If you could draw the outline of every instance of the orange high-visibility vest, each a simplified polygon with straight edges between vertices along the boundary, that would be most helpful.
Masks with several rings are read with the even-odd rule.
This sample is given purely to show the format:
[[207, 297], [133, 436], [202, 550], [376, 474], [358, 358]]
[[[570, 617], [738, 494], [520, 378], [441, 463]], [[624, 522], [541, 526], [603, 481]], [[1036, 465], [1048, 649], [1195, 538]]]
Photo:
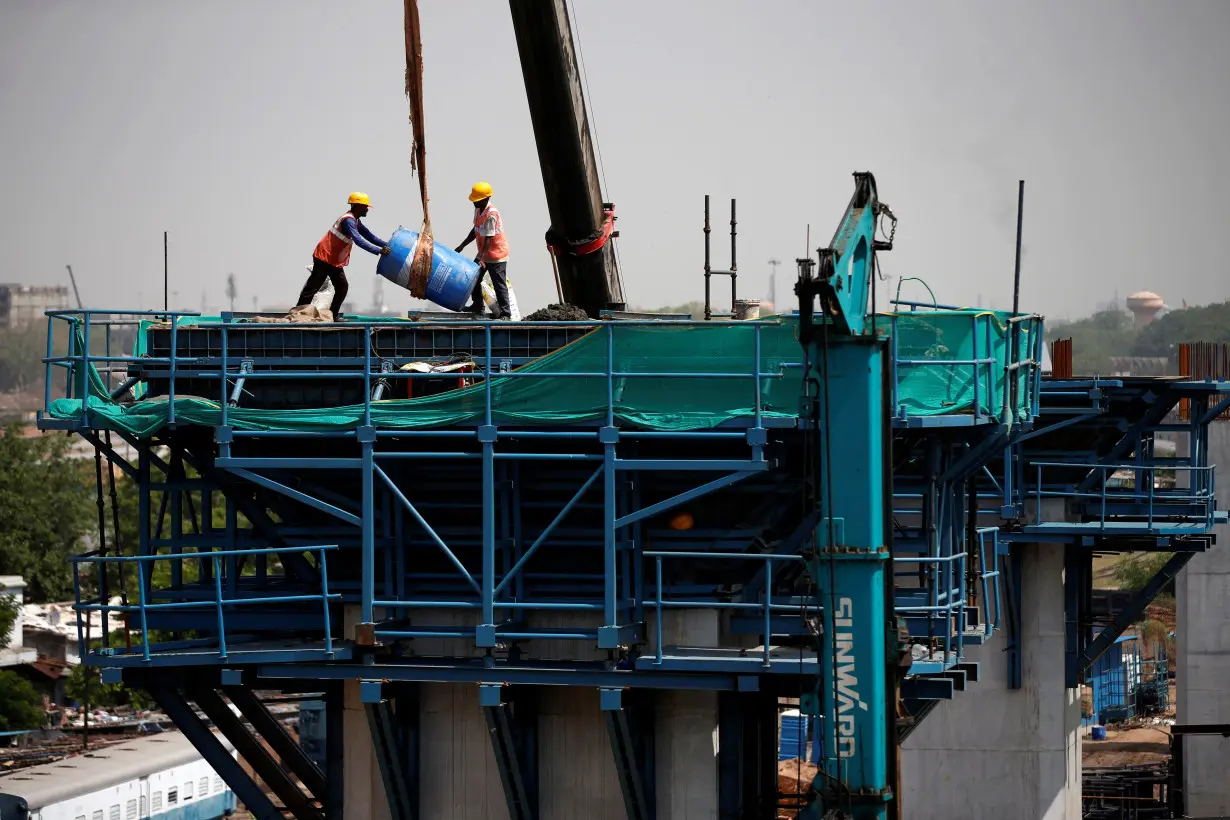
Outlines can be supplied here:
[[500, 214], [497, 208], [489, 204], [486, 208], [476, 214], [474, 221], [474, 230], [480, 261], [485, 262], [503, 262], [508, 260], [508, 245]]
[[353, 241], [341, 228], [342, 222], [348, 218], [355, 218], [353, 214], [348, 211], [336, 220], [318, 243], [314, 252], [314, 257], [334, 267], [344, 268], [349, 263]]

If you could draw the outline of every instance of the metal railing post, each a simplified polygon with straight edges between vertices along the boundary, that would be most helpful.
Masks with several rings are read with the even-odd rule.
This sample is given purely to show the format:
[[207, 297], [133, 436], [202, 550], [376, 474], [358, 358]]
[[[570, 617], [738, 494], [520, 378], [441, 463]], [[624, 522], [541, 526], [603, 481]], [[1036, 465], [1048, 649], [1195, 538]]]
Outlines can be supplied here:
[[229, 402], [228, 379], [228, 322], [225, 317], [221, 323], [221, 394], [220, 398], [221, 416], [221, 426], [225, 428], [228, 424], [228, 408]]
[[374, 441], [361, 441], [361, 505], [361, 619], [364, 624], [374, 623], [374, 577], [375, 573], [374, 490], [374, 460], [373, 455]]
[[[138, 571], [139, 612], [142, 635], [143, 660], [148, 662], [150, 658], [150, 638], [147, 619], [144, 564], [151, 556], [141, 556], [137, 561]], [[151, 578], [152, 576], [152, 564], [151, 566]]]
[[372, 329], [369, 323], [363, 326], [364, 340], [364, 375], [363, 379], [364, 389], [364, 401], [363, 422], [364, 426], [372, 426], [371, 413], [372, 409], [371, 382], [371, 348], [372, 344], [371, 335]]
[[761, 369], [761, 349], [762, 345], [760, 325], [754, 325], [753, 329], [754, 337], [754, 366], [753, 370], [754, 386], [754, 401], [755, 427], [759, 429], [762, 425]]
[[[78, 612], [76, 627], [80, 652], [79, 657], [84, 658], [89, 653], [89, 648], [86, 644], [81, 619], [81, 611]], [[82, 605], [81, 588], [78, 565], [74, 562], [73, 567], [73, 581], [75, 598], [79, 607]], [[85, 614], [87, 620], [90, 616], [88, 609]]]
[[662, 576], [662, 556], [656, 556], [656, 563], [656, 651], [655, 664], [660, 666], [663, 662], [663, 620], [664, 614], [662, 592], [663, 581]]
[[329, 657], [333, 657], [333, 650], [331, 634], [331, 623], [329, 605], [328, 576], [327, 563], [327, 551], [323, 549], [318, 550], [322, 593], [322, 604], [324, 619], [325, 650]]
[[170, 374], [168, 382], [168, 426], [175, 426], [175, 408], [177, 361], [178, 357], [177, 352], [178, 315], [171, 315], [170, 342]]
[[764, 594], [765, 598], [764, 611], [764, 645], [762, 666], [766, 669], [771, 668], [771, 658], [770, 654], [771, 644], [771, 612], [773, 569], [773, 562], [771, 558], [766, 559]]
[[212, 558], [214, 573], [215, 589], [220, 655], [220, 659], [226, 659], [227, 655], [227, 650], [223, 610], [223, 604], [221, 580], [221, 569], [219, 560], [216, 556]]
[[44, 394], [44, 408], [49, 410], [51, 403], [51, 394], [52, 372], [54, 368], [54, 363], [50, 361], [54, 356], [54, 332], [56, 317], [47, 317], [46, 360], [44, 365], [45, 369]]
[[979, 358], [978, 337], [978, 314], [974, 313], [971, 318], [973, 327], [971, 336], [972, 340], [973, 378], [973, 402], [975, 423], [977, 423], [981, 416], [980, 393], [980, 368], [978, 362]]
[[83, 315], [82, 367], [81, 372], [81, 387], [82, 415], [83, 423], [87, 428], [89, 425], [89, 403], [90, 393], [89, 370], [91, 362], [90, 351], [91, 312], [85, 311]]

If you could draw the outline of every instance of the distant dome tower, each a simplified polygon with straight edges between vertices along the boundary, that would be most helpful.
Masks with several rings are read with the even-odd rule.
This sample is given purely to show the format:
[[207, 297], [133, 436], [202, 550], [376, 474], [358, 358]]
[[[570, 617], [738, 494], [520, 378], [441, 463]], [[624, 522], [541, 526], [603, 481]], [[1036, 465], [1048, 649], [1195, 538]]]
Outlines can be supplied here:
[[1126, 303], [1128, 310], [1135, 315], [1135, 326], [1139, 328], [1150, 324], [1161, 310], [1166, 307], [1161, 296], [1153, 292], [1142, 290], [1127, 297]]

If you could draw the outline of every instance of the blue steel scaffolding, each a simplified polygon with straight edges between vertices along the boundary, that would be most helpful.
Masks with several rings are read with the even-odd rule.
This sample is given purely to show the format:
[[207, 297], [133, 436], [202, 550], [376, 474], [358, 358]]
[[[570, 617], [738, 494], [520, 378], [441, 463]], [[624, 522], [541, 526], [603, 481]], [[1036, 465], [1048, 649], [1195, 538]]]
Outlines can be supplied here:
[[[1230, 404], [1224, 383], [1145, 379], [1052, 381], [1041, 377], [1042, 318], [1009, 316], [1008, 346], [992, 346], [993, 313], [966, 313], [973, 353], [913, 356], [897, 345], [901, 316], [939, 318], [958, 309], [901, 302], [895, 314], [813, 321], [808, 297], [803, 313], [756, 322], [616, 321], [517, 324], [446, 320], [256, 326], [242, 316], [57, 310], [49, 314], [47, 407], [39, 426], [81, 434], [138, 488], [139, 540], [77, 557], [77, 611], [101, 612], [106, 627], [97, 647], [80, 634], [82, 656], [109, 679], [145, 686], [209, 758], [221, 749], [187, 703], [194, 700], [297, 818], [340, 817], [340, 683], [359, 680], [394, 817], [417, 816], [419, 735], [413, 714], [419, 686], [444, 681], [477, 685], [512, 818], [537, 817], [533, 689], [545, 686], [597, 687], [629, 818], [653, 817], [652, 691], [720, 691], [721, 817], [775, 816], [778, 700], [801, 697], [803, 715], [819, 716], [820, 775], [809, 799], [860, 817], [896, 816], [895, 746], [937, 704], [979, 679], [964, 650], [1006, 628], [1010, 685], [1020, 686], [1021, 551], [1037, 541], [1068, 543], [1068, 678], [1077, 680], [1220, 522], [1205, 441], [1207, 424]], [[665, 397], [698, 379], [747, 384], [748, 407], [712, 426], [638, 424], [620, 398], [636, 382]], [[1170, 550], [1176, 557], [1096, 638], [1088, 610], [1094, 551]], [[689, 334], [701, 327], [750, 339], [738, 365], [630, 367], [616, 354], [630, 333]], [[325, 692], [325, 771], [276, 732], [250, 689]], [[527, 378], [549, 397], [601, 383], [605, 398], [582, 419], [519, 418], [502, 403]], [[920, 414], [901, 394], [907, 375], [927, 368], [973, 393], [960, 410]], [[663, 641], [666, 612], [697, 609], [722, 612], [724, 646], [674, 646]], [[466, 413], [416, 426], [385, 397], [440, 396], [454, 389], [472, 397]], [[526, 366], [571, 345], [596, 338], [606, 357], [570, 374]], [[801, 290], [847, 309], [832, 258], [822, 253], [820, 277], [801, 259]], [[257, 817], [282, 816], [253, 779], [236, 774], [235, 791]], [[1153, 456], [1154, 435], [1186, 433], [1192, 446], [1184, 459]], [[767, 351], [764, 334], [795, 325], [801, 341], [789, 356]], [[773, 383], [800, 382], [796, 406], [765, 405]], [[112, 334], [139, 322], [138, 352], [117, 354]], [[1168, 413], [1180, 399], [1192, 400], [1191, 420], [1176, 425]], [[1066, 506], [1062, 517], [1043, 514], [1051, 498]], [[881, 213], [852, 205], [847, 221]], [[1185, 477], [1172, 486], [1153, 480], [1162, 472]], [[224, 705], [223, 694], [242, 712], [246, 726]], [[1134, 482], [1109, 481], [1128, 469]]]

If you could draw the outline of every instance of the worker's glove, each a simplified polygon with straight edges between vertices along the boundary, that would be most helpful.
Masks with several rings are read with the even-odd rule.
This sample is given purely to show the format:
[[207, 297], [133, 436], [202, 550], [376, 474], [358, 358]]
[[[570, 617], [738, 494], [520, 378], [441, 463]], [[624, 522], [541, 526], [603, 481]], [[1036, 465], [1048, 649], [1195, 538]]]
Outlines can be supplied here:
[[385, 256], [389, 255], [391, 251], [390, 247], [386, 245], [381, 248], [380, 255]]

